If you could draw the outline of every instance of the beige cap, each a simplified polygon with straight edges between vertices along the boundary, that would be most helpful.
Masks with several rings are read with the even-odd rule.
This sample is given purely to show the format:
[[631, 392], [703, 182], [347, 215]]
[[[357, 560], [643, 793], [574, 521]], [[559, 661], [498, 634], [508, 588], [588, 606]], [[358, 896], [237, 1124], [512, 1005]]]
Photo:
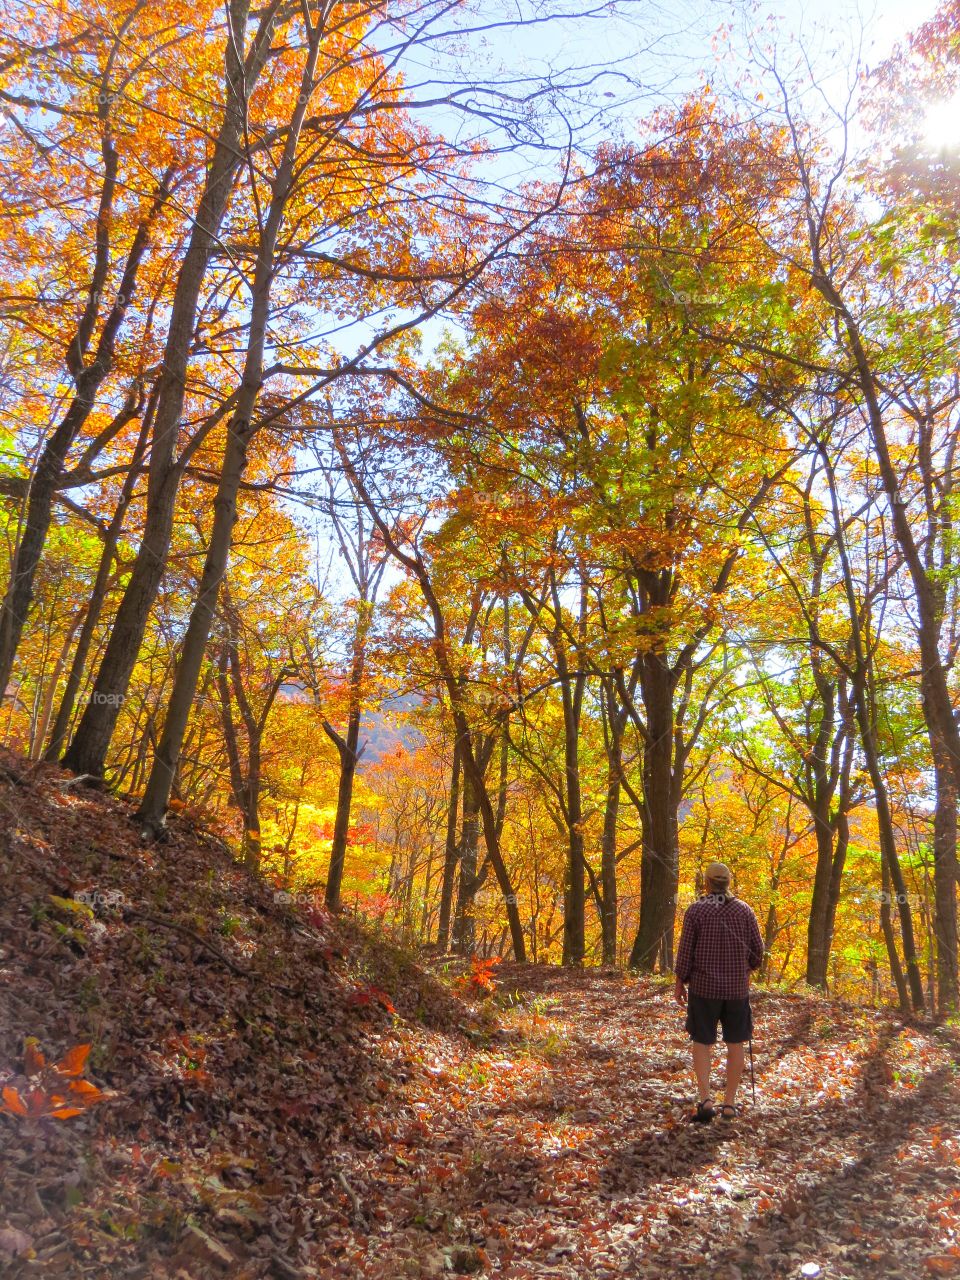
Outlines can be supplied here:
[[709, 882], [720, 884], [729, 884], [732, 877], [729, 867], [722, 863], [718, 862], [711, 862], [706, 868], [704, 873], [705, 879]]

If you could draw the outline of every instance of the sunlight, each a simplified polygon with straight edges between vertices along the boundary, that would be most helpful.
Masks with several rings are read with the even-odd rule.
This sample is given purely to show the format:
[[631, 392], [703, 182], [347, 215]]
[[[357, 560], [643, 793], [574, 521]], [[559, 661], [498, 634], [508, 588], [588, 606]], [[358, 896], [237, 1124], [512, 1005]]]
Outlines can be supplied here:
[[938, 150], [960, 148], [960, 90], [952, 98], [931, 104], [926, 113], [923, 125], [923, 137], [928, 144]]

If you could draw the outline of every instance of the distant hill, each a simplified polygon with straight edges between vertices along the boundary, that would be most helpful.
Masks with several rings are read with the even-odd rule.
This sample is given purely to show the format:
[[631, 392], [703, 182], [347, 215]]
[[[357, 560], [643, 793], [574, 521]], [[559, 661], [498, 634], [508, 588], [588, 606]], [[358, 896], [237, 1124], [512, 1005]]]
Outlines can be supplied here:
[[[411, 751], [423, 745], [426, 739], [416, 727], [404, 722], [406, 715], [425, 701], [422, 695], [415, 693], [406, 693], [393, 696], [385, 700], [380, 709], [368, 712], [363, 719], [360, 741], [363, 749], [359, 765], [360, 771], [376, 763], [401, 744]], [[309, 691], [300, 683], [291, 681], [281, 686], [279, 697], [280, 701], [309, 703], [311, 699]]]

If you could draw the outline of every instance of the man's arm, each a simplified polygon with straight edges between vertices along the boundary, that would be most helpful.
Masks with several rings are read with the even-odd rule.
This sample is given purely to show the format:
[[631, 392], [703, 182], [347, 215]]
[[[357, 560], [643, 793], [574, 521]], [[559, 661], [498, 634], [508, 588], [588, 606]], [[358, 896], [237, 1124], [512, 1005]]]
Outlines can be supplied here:
[[687, 1000], [685, 986], [689, 981], [692, 969], [693, 957], [696, 934], [695, 918], [691, 915], [689, 906], [684, 915], [682, 930], [675, 966], [676, 979], [675, 990], [675, 998], [680, 1005], [684, 1005]]
[[756, 916], [751, 907], [750, 913], [749, 930], [748, 964], [751, 971], [758, 970], [762, 962], [764, 950], [763, 941]]

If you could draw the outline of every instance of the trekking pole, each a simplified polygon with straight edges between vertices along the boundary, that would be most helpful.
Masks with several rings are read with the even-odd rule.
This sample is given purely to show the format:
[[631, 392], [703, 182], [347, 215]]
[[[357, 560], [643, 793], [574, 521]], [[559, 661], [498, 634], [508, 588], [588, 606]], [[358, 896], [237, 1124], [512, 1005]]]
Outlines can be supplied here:
[[756, 1105], [756, 1097], [754, 1071], [754, 1064], [752, 1044], [752, 1034], [748, 1041], [749, 1049], [751, 1076], [752, 1100], [753, 1104]]

